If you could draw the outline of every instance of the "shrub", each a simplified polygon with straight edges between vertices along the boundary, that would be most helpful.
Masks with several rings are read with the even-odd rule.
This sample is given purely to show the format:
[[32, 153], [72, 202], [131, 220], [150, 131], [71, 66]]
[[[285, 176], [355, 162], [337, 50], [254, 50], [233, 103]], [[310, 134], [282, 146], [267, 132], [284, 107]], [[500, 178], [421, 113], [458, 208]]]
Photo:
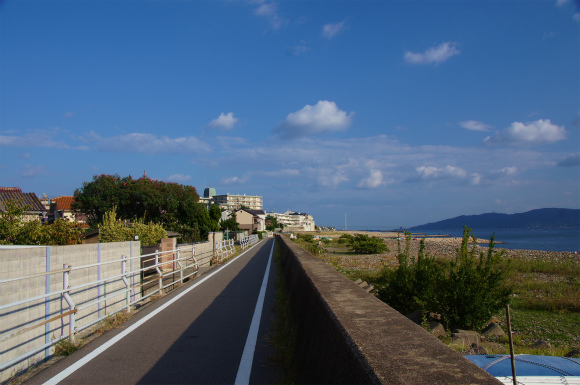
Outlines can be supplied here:
[[354, 240], [354, 236], [350, 234], [342, 234], [339, 239], [338, 242], [341, 244], [347, 243], [349, 244]]
[[411, 234], [406, 232], [405, 236], [406, 244], [405, 251], [402, 252], [400, 242], [398, 242], [398, 249], [397, 258], [400, 266], [394, 270], [389, 269], [385, 267], [381, 271], [380, 279], [383, 283], [378, 291], [378, 297], [400, 312], [406, 314], [418, 310], [425, 312], [432, 309], [437, 300], [437, 286], [443, 274], [442, 268], [437, 264], [435, 260], [424, 254], [424, 239], [422, 239], [418, 257], [416, 261], [409, 254], [411, 239]]
[[161, 239], [167, 237], [167, 233], [160, 224], [151, 223], [145, 224], [144, 218], [139, 220], [130, 226], [126, 221], [116, 221], [116, 207], [110, 211], [105, 213], [101, 222], [98, 226], [99, 230], [99, 242], [120, 242], [133, 240], [136, 235], [139, 236], [140, 241], [142, 246], [157, 245]]
[[[422, 239], [417, 261], [409, 255], [411, 235], [406, 232], [406, 244], [405, 251], [401, 253], [399, 241], [398, 255], [399, 265], [395, 271], [384, 267], [376, 283], [379, 298], [403, 314], [417, 310], [437, 312], [441, 315], [448, 328], [477, 329], [482, 327], [509, 302], [513, 290], [506, 286], [507, 270], [501, 268], [503, 253], [494, 252], [494, 237], [492, 236], [487, 253], [482, 251], [476, 259], [476, 238], [471, 235], [471, 230], [465, 226], [461, 245], [454, 260], [448, 263], [439, 261], [424, 254], [424, 243]], [[469, 250], [469, 240], [473, 239], [473, 247]]]
[[379, 254], [384, 252], [389, 251], [388, 246], [383, 243], [382, 239], [374, 237], [369, 237], [363, 234], [356, 234], [354, 238], [350, 243], [350, 247], [354, 252], [364, 254]]
[[300, 239], [306, 242], [312, 242], [314, 240], [314, 236], [310, 234], [298, 234], [298, 239]]
[[[439, 288], [440, 299], [435, 308], [445, 319], [451, 328], [466, 328], [477, 329], [483, 327], [490, 318], [508, 304], [513, 290], [506, 285], [507, 277], [507, 269], [501, 269], [501, 264], [504, 252], [494, 252], [494, 236], [492, 235], [487, 253], [481, 251], [477, 259], [476, 254], [477, 238], [471, 234], [471, 230], [465, 227], [461, 246], [457, 251], [456, 259], [449, 264], [449, 271]], [[467, 247], [471, 238], [473, 242], [471, 250]]]

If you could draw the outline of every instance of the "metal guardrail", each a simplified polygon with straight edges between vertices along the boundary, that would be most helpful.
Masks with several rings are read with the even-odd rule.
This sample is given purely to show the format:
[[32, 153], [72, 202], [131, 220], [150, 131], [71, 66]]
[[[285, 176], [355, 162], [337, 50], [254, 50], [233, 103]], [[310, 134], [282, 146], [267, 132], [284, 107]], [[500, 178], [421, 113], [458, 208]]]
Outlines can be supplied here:
[[217, 263], [220, 263], [227, 258], [235, 253], [234, 239], [224, 240], [216, 242], [215, 246], [216, 258]]
[[247, 248], [256, 243], [259, 241], [259, 236], [256, 234], [255, 234], [243, 238], [240, 242], [240, 244], [242, 248], [243, 249]]
[[[194, 245], [163, 252], [159, 252], [131, 257], [123, 256], [117, 260], [79, 266], [64, 264], [62, 269], [53, 270], [21, 277], [0, 280], [0, 285], [56, 274], [63, 274], [63, 285], [62, 290], [55, 291], [6, 304], [0, 306], [0, 310], [12, 309], [16, 312], [21, 309], [17, 308], [22, 305], [32, 306], [39, 305], [38, 301], [47, 301], [61, 297], [60, 314], [32, 325], [27, 325], [31, 322], [22, 322], [27, 326], [0, 335], [0, 343], [12, 338], [68, 316], [68, 334], [62, 333], [62, 335], [7, 362], [0, 364], [0, 372], [50, 347], [67, 338], [74, 342], [76, 333], [89, 327], [122, 310], [129, 311], [131, 306], [148, 298], [152, 295], [162, 293], [168, 287], [184, 280], [197, 273], [199, 266]], [[114, 263], [121, 263], [120, 274], [71, 287], [69, 283], [71, 273]], [[118, 302], [124, 302], [123, 306], [85, 324], [77, 326], [77, 314], [88, 308], [110, 300], [120, 296], [125, 296]], [[96, 298], [81, 304], [75, 303], [72, 292], [82, 290], [90, 290], [108, 282], [118, 282], [120, 279], [124, 284], [124, 288], [114, 290], [110, 293], [103, 295], [99, 294]], [[146, 295], [137, 296], [135, 291], [157, 280], [157, 287], [151, 292]], [[135, 259], [141, 262], [141, 268], [136, 270], [127, 270], [127, 263]], [[164, 284], [164, 277], [172, 276], [170, 284]], [[164, 254], [172, 254], [173, 258], [163, 261]], [[233, 248], [233, 240], [231, 245], [225, 245], [228, 254]], [[139, 274], [144, 278], [134, 283], [134, 277]], [[184, 275], [185, 271], [190, 269], [189, 273]], [[40, 333], [38, 337], [44, 336]]]

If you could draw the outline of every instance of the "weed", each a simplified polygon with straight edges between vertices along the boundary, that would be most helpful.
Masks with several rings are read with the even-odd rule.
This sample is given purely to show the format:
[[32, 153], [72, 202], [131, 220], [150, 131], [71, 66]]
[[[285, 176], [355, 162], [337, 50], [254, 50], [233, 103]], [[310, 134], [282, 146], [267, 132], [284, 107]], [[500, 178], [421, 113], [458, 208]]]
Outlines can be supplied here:
[[55, 350], [54, 354], [58, 356], [67, 356], [73, 353], [82, 347], [83, 343], [83, 340], [82, 340], [78, 342], [74, 342], [69, 339], [64, 339], [55, 344]]
[[98, 334], [103, 334], [115, 328], [116, 328], [130, 318], [133, 314], [125, 312], [117, 312], [117, 313], [106, 318], [99, 324], [95, 333]]

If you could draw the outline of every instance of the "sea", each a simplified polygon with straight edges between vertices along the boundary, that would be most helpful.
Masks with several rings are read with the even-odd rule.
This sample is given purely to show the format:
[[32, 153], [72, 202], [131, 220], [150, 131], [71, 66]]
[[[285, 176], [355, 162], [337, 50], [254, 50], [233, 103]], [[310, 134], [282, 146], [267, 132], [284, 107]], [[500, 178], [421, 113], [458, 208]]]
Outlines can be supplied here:
[[[496, 244], [496, 248], [533, 250], [568, 252], [580, 252], [580, 228], [552, 228], [548, 229], [530, 228], [525, 229], [472, 229], [472, 234], [481, 239], [489, 239], [495, 233], [495, 242], [502, 242], [502, 244]], [[462, 237], [463, 233], [463, 229], [451, 230], [445, 228], [440, 230], [433, 230], [421, 231], [428, 235], [448, 235], [454, 237]]]

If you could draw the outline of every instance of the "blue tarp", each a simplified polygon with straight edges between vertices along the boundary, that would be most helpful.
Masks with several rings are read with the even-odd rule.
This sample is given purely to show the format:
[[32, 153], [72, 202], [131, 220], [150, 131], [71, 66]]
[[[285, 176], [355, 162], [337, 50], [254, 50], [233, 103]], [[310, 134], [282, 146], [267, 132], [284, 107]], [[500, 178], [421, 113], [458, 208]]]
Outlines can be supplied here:
[[[563, 357], [531, 355], [515, 355], [516, 365], [516, 376], [580, 376], [580, 359]], [[511, 360], [509, 355], [466, 355], [465, 357], [495, 377], [512, 376]]]

